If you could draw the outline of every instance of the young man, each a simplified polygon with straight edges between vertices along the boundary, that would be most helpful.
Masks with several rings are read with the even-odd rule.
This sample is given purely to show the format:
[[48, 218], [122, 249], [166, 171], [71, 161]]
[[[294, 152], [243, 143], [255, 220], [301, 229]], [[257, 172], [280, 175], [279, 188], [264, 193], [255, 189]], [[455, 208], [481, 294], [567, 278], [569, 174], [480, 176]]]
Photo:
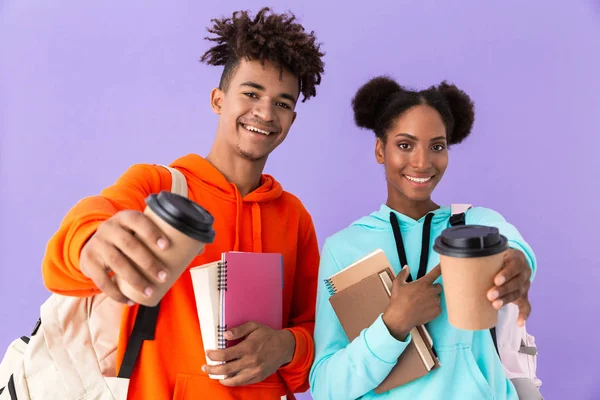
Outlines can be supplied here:
[[[225, 336], [229, 339], [244, 338], [239, 344], [228, 349], [209, 352], [210, 359], [227, 362], [217, 366], [206, 366], [190, 275], [185, 272], [162, 299], [154, 340], [144, 343], [131, 379], [129, 399], [274, 399], [308, 390], [308, 376], [313, 357], [313, 329], [319, 255], [316, 236], [311, 217], [298, 199], [285, 191], [273, 177], [262, 173], [269, 154], [285, 139], [296, 116], [295, 108], [300, 96], [305, 100], [315, 95], [323, 70], [322, 53], [313, 33], [307, 34], [291, 14], [273, 14], [265, 7], [252, 19], [247, 12], [236, 12], [229, 18], [213, 20], [211, 41], [217, 42], [201, 59], [209, 65], [224, 66], [220, 85], [211, 92], [211, 108], [219, 116], [215, 140], [207, 158], [192, 154], [174, 161], [171, 165], [187, 176], [189, 197], [205, 207], [215, 218], [216, 239], [191, 265], [199, 265], [217, 260], [223, 251], [279, 252], [284, 256], [283, 331], [252, 323], [232, 328]], [[161, 263], [137, 238], [144, 238], [156, 244], [155, 252], [170, 246], [158, 229], [142, 212], [147, 195], [171, 188], [170, 171], [156, 165], [139, 164], [131, 167], [114, 185], [103, 190], [100, 195], [83, 199], [70, 211], [49, 243], [43, 263], [43, 278], [49, 290], [63, 295], [88, 296], [103, 292], [115, 300], [129, 304], [124, 313], [118, 349], [119, 364], [139, 307], [121, 293], [111, 278], [110, 271], [143, 293], [150, 294], [154, 287], [140, 272], [152, 274], [162, 281], [165, 276]], [[210, 379], [208, 373], [230, 376], [222, 381]]]

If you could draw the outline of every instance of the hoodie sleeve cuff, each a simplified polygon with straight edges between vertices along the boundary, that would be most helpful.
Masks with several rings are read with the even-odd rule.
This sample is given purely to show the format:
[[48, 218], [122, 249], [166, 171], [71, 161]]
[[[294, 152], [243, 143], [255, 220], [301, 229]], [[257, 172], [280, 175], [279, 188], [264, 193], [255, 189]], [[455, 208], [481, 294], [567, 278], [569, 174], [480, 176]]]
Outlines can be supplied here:
[[382, 361], [389, 364], [395, 364], [400, 356], [412, 339], [410, 334], [406, 337], [404, 341], [399, 341], [392, 336], [384, 322], [383, 322], [382, 313], [373, 324], [362, 332], [365, 344], [373, 356]]
[[300, 327], [294, 327], [290, 328], [284, 328], [289, 331], [294, 335], [295, 343], [295, 349], [293, 357], [291, 361], [280, 368], [281, 371], [285, 372], [289, 372], [309, 369], [312, 364], [314, 356], [314, 348], [312, 339], [309, 339], [305, 330]]
[[90, 238], [97, 230], [99, 226], [106, 219], [100, 220], [95, 218], [91, 220], [84, 221], [76, 226], [68, 236], [65, 243], [65, 250], [70, 264], [80, 272], [79, 263], [82, 249]]

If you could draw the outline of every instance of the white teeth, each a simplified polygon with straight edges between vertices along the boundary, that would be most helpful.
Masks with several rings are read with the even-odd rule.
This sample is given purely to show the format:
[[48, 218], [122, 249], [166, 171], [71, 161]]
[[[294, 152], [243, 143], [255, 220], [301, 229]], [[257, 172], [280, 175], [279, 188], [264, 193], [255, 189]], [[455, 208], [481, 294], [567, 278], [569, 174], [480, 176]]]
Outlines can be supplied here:
[[406, 178], [414, 182], [419, 183], [424, 183], [429, 181], [432, 177], [424, 178], [418, 178], [405, 175]]
[[268, 136], [272, 132], [265, 131], [249, 125], [243, 125], [244, 128], [250, 131], [257, 132], [255, 133], [260, 133]]

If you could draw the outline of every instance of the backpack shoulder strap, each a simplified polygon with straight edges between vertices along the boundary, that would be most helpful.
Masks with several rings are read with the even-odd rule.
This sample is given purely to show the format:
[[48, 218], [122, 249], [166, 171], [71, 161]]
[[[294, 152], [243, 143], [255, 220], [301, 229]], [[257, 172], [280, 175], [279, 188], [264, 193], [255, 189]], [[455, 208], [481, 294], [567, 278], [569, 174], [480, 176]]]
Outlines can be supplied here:
[[470, 204], [451, 204], [451, 209], [450, 226], [463, 225], [466, 223], [466, 219], [465, 212], [473, 206]]
[[452, 204], [451, 207], [451, 214], [453, 215], [463, 213], [467, 211], [468, 209], [472, 208], [472, 205], [470, 204]]
[[[145, 340], [154, 340], [156, 326], [160, 304], [154, 307], [148, 307], [140, 305], [138, 311], [132, 332], [129, 339], [118, 375], [120, 378], [130, 378], [141, 349], [142, 345]], [[172, 181], [171, 192], [188, 198], [188, 191], [187, 180], [182, 172], [174, 168], [164, 165], [161, 166], [165, 168], [171, 173]]]
[[164, 165], [161, 166], [170, 171], [172, 179], [171, 192], [188, 198], [188, 191], [187, 180], [182, 172], [175, 168]]
[[156, 307], [149, 307], [140, 305], [138, 310], [133, 329], [128, 341], [122, 362], [117, 376], [120, 378], [130, 379], [140, 351], [143, 343], [146, 340], [154, 340], [156, 324], [160, 305], [160, 302]]

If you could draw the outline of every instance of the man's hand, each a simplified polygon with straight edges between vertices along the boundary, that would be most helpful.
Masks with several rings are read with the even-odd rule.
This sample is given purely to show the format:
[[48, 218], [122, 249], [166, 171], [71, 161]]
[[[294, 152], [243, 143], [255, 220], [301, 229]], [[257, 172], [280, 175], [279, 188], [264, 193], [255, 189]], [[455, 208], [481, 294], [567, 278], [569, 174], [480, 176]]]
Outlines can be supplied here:
[[493, 302], [493, 308], [500, 309], [503, 305], [513, 302], [519, 307], [519, 316], [516, 324], [522, 327], [529, 316], [531, 312], [531, 306], [528, 297], [532, 272], [523, 252], [515, 249], [509, 249], [505, 255], [503, 266], [501, 270], [494, 279], [495, 286], [488, 291], [488, 299]]
[[230, 340], [244, 339], [241, 342], [229, 348], [221, 350], [207, 350], [207, 356], [214, 361], [222, 361], [226, 363], [219, 365], [204, 365], [201, 370], [212, 375], [224, 375], [228, 377], [220, 381], [224, 386], [236, 386], [247, 385], [260, 382], [277, 371], [281, 366], [290, 362], [293, 358], [295, 347], [295, 340], [293, 334], [287, 330], [276, 330], [254, 322], [250, 322], [225, 332], [225, 339]]
[[162, 263], [155, 256], [145, 243], [149, 243], [155, 251], [165, 250], [169, 245], [168, 240], [154, 222], [141, 212], [128, 210], [118, 212], [100, 225], [95, 233], [87, 242], [82, 249], [80, 256], [80, 268], [83, 274], [90, 278], [103, 293], [114, 300], [124, 303], [133, 304], [120, 290], [112, 278], [112, 273], [141, 293], [149, 297], [153, 293], [154, 283], [146, 277], [152, 277], [159, 282], [164, 282], [167, 278], [168, 271]]

